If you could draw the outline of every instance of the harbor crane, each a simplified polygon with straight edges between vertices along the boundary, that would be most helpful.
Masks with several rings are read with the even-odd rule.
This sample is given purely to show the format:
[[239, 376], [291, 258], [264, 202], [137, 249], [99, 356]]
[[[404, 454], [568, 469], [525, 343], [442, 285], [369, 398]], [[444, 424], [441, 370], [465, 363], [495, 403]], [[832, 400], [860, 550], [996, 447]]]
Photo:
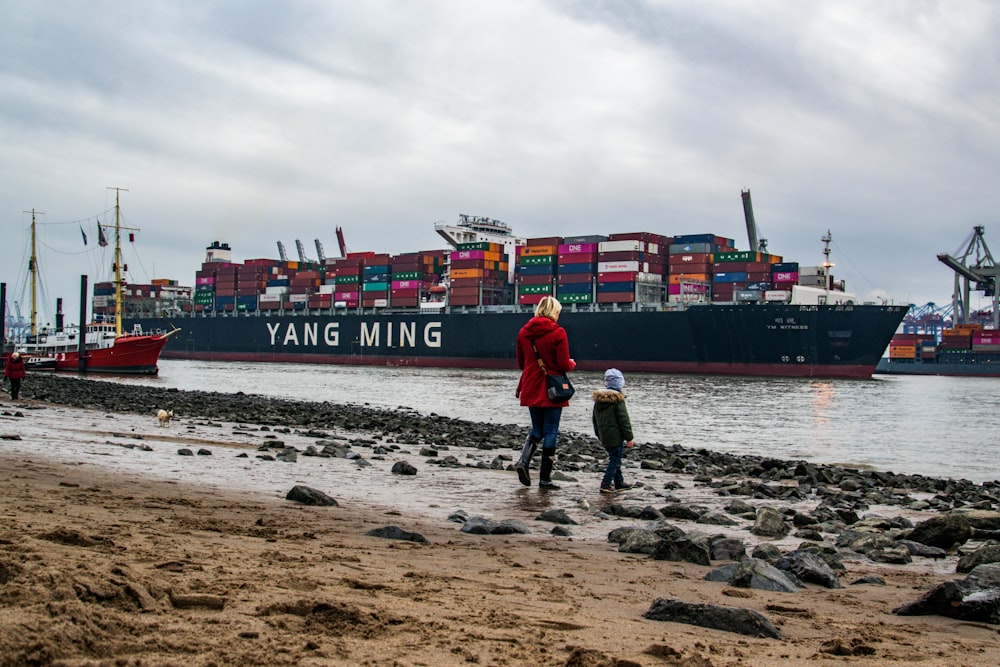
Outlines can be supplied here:
[[283, 241], [277, 241], [277, 246], [279, 254], [280, 261], [283, 263], [287, 263], [288, 259], [286, 250]]
[[317, 255], [319, 263], [323, 264], [326, 260], [325, 252], [320, 240], [317, 238], [315, 241], [315, 246], [317, 251]]
[[767, 239], [762, 238], [758, 238], [758, 232], [753, 211], [751, 196], [749, 189], [741, 191], [741, 195], [743, 203], [744, 213], [748, 236], [749, 245], [751, 250], [763, 253], [767, 253]]
[[299, 259], [299, 261], [305, 263], [314, 261], [306, 257], [304, 246], [300, 240], [296, 238], [295, 242]]
[[984, 237], [984, 225], [973, 226], [972, 235], [966, 243], [964, 251], [960, 249], [955, 256], [944, 253], [936, 255], [939, 260], [954, 271], [953, 316], [955, 325], [971, 323], [972, 315], [970, 308], [970, 291], [982, 291], [986, 297], [992, 297], [992, 317], [994, 329], [1000, 329], [1000, 295], [997, 290], [997, 283], [1000, 276], [1000, 268], [994, 260]]
[[339, 247], [340, 253], [340, 257], [346, 258], [347, 252], [346, 245], [342, 228], [338, 226], [336, 229], [336, 235]]

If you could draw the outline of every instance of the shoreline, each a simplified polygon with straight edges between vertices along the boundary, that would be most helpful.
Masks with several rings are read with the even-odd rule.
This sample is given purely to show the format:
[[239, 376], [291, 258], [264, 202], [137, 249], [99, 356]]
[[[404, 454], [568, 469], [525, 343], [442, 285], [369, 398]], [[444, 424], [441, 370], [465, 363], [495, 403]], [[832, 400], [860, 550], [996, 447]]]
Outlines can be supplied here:
[[[93, 386], [60, 380], [35, 387], [65, 401], [101, 403], [87, 409], [46, 401], [0, 402], [0, 436], [22, 438], [0, 440], [0, 497], [5, 499], [0, 537], [0, 600], [0, 664], [172, 664], [396, 664], [753, 665], [859, 664], [1000, 664], [998, 627], [935, 616], [900, 617], [891, 612], [939, 583], [957, 579], [954, 550], [943, 559], [915, 558], [911, 565], [880, 564], [860, 555], [843, 558], [840, 590], [808, 584], [794, 593], [780, 593], [705, 581], [711, 567], [622, 552], [606, 536], [614, 529], [648, 522], [599, 512], [607, 501], [624, 507], [705, 506], [717, 512], [737, 498], [756, 506], [813, 512], [836, 486], [812, 487], [804, 498], [753, 496], [802, 486], [761, 465], [763, 477], [727, 477], [724, 470], [744, 458], [669, 449], [668, 456], [699, 461], [699, 471], [642, 469], [631, 459], [625, 475], [645, 486], [608, 499], [595, 492], [598, 475], [582, 436], [567, 437], [563, 490], [549, 494], [519, 486], [510, 470], [488, 464], [517, 452], [501, 437], [489, 447], [478, 435], [466, 445], [424, 443], [412, 433], [431, 424], [469, 438], [475, 427], [455, 420], [341, 406], [343, 423], [298, 427], [262, 423], [303, 409], [256, 397], [193, 395], [211, 416], [193, 417], [180, 410], [171, 427], [160, 429], [146, 402], [162, 401], [164, 395], [133, 387], [110, 400], [87, 396]], [[642, 618], [654, 599], [667, 596], [694, 603], [753, 609], [771, 619], [783, 638], [765, 639]], [[740, 536], [749, 548], [764, 542], [789, 551], [805, 541], [799, 536], [764, 538], [750, 534], [746, 519], [731, 527], [670, 518], [685, 530]], [[528, 524], [528, 535], [473, 535], [446, 517], [456, 510]], [[282, 498], [294, 482], [312, 486], [338, 499], [337, 507], [305, 507]], [[320, 440], [349, 445], [369, 466], [345, 458], [302, 457], [303, 447]], [[881, 514], [920, 521], [942, 513], [936, 510], [868, 503], [858, 518]], [[533, 519], [543, 509], [562, 509], [577, 521], [566, 538], [550, 534], [553, 524]], [[366, 536], [367, 530], [392, 525], [424, 535], [426, 544]], [[300, 450], [295, 464], [254, 458], [268, 441]], [[926, 504], [934, 495], [891, 489], [885, 495]], [[388, 468], [404, 459], [419, 468], [414, 477], [393, 475]], [[872, 573], [884, 578], [886, 586], [849, 584]], [[210, 449], [213, 455], [178, 457], [179, 447]], [[839, 481], [851, 487], [863, 470]], [[165, 392], [182, 404], [187, 392]], [[224, 483], [236, 477], [245, 483], [230, 489]], [[719, 467], [720, 475], [705, 475], [707, 465]], [[837, 489], [838, 502], [853, 492]], [[993, 485], [971, 486], [992, 493]], [[440, 463], [451, 455], [458, 465]]]

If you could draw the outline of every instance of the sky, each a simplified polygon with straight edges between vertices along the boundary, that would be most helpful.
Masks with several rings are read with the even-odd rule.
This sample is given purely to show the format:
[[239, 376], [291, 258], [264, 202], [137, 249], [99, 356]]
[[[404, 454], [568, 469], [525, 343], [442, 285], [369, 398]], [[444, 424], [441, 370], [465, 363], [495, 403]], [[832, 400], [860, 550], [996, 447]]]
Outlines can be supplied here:
[[296, 238], [313, 258], [319, 238], [328, 257], [338, 255], [335, 228], [342, 226], [348, 250], [398, 253], [444, 248], [433, 224], [457, 221], [459, 213], [502, 219], [522, 238], [646, 231], [669, 235], [713, 232], [749, 249], [740, 192], [751, 190], [757, 225], [771, 252], [808, 266], [823, 262], [821, 237], [830, 230], [835, 277], [864, 300], [950, 304], [954, 274], [935, 255], [961, 252], [978, 224], [1000, 252], [1000, 2], [983, 1], [600, 0], [365, 0], [209, 0], [160, 2], [0, 0], [0, 280], [7, 283], [8, 302], [23, 300], [33, 208], [44, 288], [40, 319], [63, 297], [65, 312], [77, 313], [81, 274], [92, 282], [109, 279], [111, 255], [97, 244], [97, 221], [112, 222], [117, 187], [123, 223], [139, 231], [125, 249], [131, 283], [166, 277], [191, 286], [210, 242], [229, 242], [235, 260], [277, 256], [280, 240], [294, 260]]

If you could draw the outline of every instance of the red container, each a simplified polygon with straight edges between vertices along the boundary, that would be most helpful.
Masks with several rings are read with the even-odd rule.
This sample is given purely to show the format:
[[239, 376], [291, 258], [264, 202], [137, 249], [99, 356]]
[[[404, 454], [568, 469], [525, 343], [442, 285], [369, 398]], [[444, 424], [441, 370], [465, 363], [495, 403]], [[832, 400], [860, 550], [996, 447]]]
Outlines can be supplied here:
[[602, 283], [607, 282], [635, 282], [640, 273], [633, 271], [622, 271], [620, 272], [602, 272], [597, 274], [597, 280]]
[[469, 296], [478, 297], [481, 288], [478, 285], [465, 287], [453, 285], [449, 291], [450, 296], [467, 297]]
[[617, 251], [613, 252], [599, 252], [597, 260], [599, 262], [639, 261], [645, 261], [648, 253], [637, 251]]
[[530, 238], [526, 240], [526, 246], [557, 246], [562, 244], [563, 238], [561, 237], [541, 237], [539, 238]]
[[558, 276], [557, 280], [557, 284], [563, 285], [570, 284], [576, 284], [589, 283], [594, 281], [594, 274], [581, 273], [579, 274], [563, 274]]
[[419, 297], [420, 289], [404, 288], [402, 289], [395, 289], [391, 290], [391, 296], [395, 304], [397, 298]]
[[474, 296], [461, 296], [449, 295], [449, 305], [454, 306], [476, 306], [480, 304], [478, 295]]
[[407, 297], [400, 297], [393, 295], [390, 302], [392, 306], [403, 307], [415, 307], [419, 305], [420, 301], [419, 296]]
[[570, 264], [593, 263], [597, 262], [597, 251], [590, 253], [560, 253], [557, 258], [557, 264], [562, 265]]
[[635, 301], [635, 295], [631, 292], [599, 292], [597, 295], [597, 303], [631, 303]]
[[[549, 284], [553, 284], [555, 277], [552, 275], [522, 275], [518, 274], [517, 279], [518, 284], [532, 285]], [[586, 276], [590, 274], [582, 274]]]
[[682, 265], [676, 264], [670, 264], [667, 268], [668, 275], [696, 275], [715, 274], [714, 265], [710, 263], [698, 263], [696, 264], [686, 264]]
[[538, 294], [526, 294], [518, 296], [518, 303], [522, 305], [535, 305], [539, 303], [542, 298], [550, 295]]
[[713, 253], [678, 253], [668, 255], [668, 264], [672, 266], [677, 265], [693, 264], [698, 265], [713, 265]]

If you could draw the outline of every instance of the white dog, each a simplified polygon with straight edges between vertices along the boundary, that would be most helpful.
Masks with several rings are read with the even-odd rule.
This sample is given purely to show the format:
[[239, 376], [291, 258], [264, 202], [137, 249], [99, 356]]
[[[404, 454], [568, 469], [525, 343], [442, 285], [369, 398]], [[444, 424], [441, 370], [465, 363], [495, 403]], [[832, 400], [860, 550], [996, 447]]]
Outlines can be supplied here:
[[173, 417], [173, 410], [168, 411], [166, 410], [160, 409], [157, 414], [158, 419], [160, 427], [169, 427], [170, 422]]

